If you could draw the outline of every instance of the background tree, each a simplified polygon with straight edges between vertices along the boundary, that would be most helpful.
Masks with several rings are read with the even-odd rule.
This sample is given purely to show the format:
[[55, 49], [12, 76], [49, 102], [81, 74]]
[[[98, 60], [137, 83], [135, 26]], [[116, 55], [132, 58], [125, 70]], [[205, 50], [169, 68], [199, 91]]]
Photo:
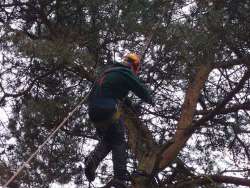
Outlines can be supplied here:
[[[249, 98], [249, 82], [250, 72], [249, 67], [250, 31], [250, 2], [246, 0], [239, 1], [231, 0], [219, 1], [215, 0], [205, 1], [158, 0], [153, 1], [143, 0], [128, 1], [110, 0], [106, 1], [94, 0], [3, 0], [0, 4], [1, 48], [0, 91], [0, 103], [2, 108], [11, 107], [8, 123], [1, 123], [1, 147], [0, 182], [4, 183], [20, 164], [31, 155], [53, 129], [80, 100], [89, 91], [94, 78], [94, 74], [98, 68], [113, 61], [123, 54], [125, 49], [138, 52], [144, 47], [147, 36], [151, 35], [156, 23], [160, 23], [145, 54], [140, 77], [152, 90], [157, 105], [153, 108], [143, 104], [141, 112], [133, 112], [131, 108], [123, 107], [125, 120], [128, 130], [128, 141], [130, 150], [129, 167], [130, 172], [139, 171], [142, 175], [133, 174], [131, 186], [137, 188], [150, 187], [228, 187], [249, 186], [250, 135], [249, 116], [250, 105]], [[49, 187], [50, 183], [58, 182], [64, 184], [71, 182], [84, 187], [88, 185], [83, 174], [83, 161], [97, 138], [93, 129], [89, 124], [85, 106], [82, 106], [30, 165], [11, 186], [15, 187]], [[97, 181], [106, 184], [111, 177], [110, 156], [99, 168]]]

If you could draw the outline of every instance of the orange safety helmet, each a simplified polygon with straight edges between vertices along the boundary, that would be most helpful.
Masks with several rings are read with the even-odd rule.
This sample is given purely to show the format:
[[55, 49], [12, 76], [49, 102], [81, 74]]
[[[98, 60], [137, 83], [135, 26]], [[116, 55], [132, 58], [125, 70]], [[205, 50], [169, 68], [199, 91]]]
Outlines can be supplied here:
[[138, 55], [135, 53], [130, 53], [124, 56], [124, 60], [123, 62], [126, 66], [130, 67], [132, 71], [136, 74], [138, 74], [140, 66], [140, 59], [139, 55]]

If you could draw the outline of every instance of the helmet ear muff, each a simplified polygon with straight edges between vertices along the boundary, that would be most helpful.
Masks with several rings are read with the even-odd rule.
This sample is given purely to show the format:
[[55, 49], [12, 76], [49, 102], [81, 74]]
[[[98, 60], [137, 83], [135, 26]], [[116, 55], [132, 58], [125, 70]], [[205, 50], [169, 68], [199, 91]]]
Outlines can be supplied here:
[[132, 64], [132, 69], [135, 74], [138, 74], [139, 72], [139, 68], [140, 68], [139, 64]]
[[135, 62], [134, 60], [128, 59], [127, 62], [127, 64], [132, 70], [135, 74], [138, 74], [139, 70], [139, 63]]

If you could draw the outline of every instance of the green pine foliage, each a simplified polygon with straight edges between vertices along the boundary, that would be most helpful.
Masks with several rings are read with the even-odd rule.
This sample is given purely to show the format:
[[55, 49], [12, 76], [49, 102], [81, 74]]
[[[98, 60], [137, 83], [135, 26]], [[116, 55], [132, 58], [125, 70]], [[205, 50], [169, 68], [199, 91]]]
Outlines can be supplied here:
[[[250, 156], [249, 95], [250, 9], [250, 2], [246, 0], [239, 1], [231, 0], [197, 0], [193, 1], [175, 0], [106, 0], [26, 0], [5, 0], [0, 2], [0, 107], [10, 109], [7, 123], [1, 123], [0, 144], [0, 172], [4, 172], [5, 176], [0, 173], [0, 183], [4, 184], [13, 172], [43, 143], [49, 134], [65, 117], [90, 89], [94, 79], [94, 73], [101, 67], [114, 61], [114, 57], [122, 56], [125, 50], [139, 52], [145, 44], [145, 38], [152, 34], [154, 26], [159, 23], [142, 63], [140, 77], [153, 91], [156, 107], [143, 105], [140, 118], [150, 131], [159, 145], [164, 144], [176, 134], [178, 122], [182, 114], [182, 108], [186, 91], [196, 78], [197, 67], [202, 64], [213, 67], [201, 91], [192, 123], [194, 129], [191, 137], [174, 161], [157, 175], [157, 181], [160, 187], [235, 187], [243, 185], [232, 180], [226, 182], [213, 179], [212, 175], [239, 177], [246, 182], [250, 172], [249, 166]], [[88, 184], [83, 172], [85, 158], [98, 139], [88, 119], [86, 107], [83, 105], [66, 123], [66, 124], [19, 176], [12, 185], [18, 187], [48, 187], [53, 183], [66, 184], [72, 182], [85, 188]], [[107, 183], [112, 175], [111, 157], [108, 157], [99, 167], [97, 177], [103, 184]], [[129, 152], [129, 172], [136, 171], [138, 161], [132, 151]]]

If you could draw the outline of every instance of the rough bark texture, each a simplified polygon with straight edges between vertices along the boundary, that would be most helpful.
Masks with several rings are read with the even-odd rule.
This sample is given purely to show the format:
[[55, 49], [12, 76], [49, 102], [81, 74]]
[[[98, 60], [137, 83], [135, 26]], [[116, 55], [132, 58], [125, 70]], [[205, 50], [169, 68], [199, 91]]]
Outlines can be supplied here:
[[[94, 71], [98, 74], [105, 65], [119, 59], [129, 51], [134, 52], [144, 51], [141, 76], [146, 84], [154, 88], [156, 107], [143, 108], [143, 124], [130, 109], [124, 108], [125, 119], [128, 129], [130, 147], [137, 160], [133, 156], [128, 160], [132, 171], [138, 170], [142, 175], [134, 175], [132, 183], [134, 187], [155, 187], [153, 177], [162, 172], [158, 182], [163, 187], [177, 186], [186, 188], [222, 182], [248, 186], [245, 182], [249, 181], [250, 142], [249, 109], [250, 73], [249, 69], [250, 61], [250, 0], [206, 1], [202, 0], [186, 1], [168, 0], [156, 1], [142, 0], [138, 1], [56, 0], [10, 0], [1, 0], [0, 5], [0, 108], [6, 108], [9, 121], [0, 121], [0, 157], [4, 165], [0, 165], [0, 183], [5, 183], [20, 163], [26, 160], [34, 149], [45, 140], [52, 129], [64, 116], [91, 88], [89, 81], [94, 82]], [[70, 118], [67, 124], [32, 163], [31, 167], [18, 177], [16, 182], [23, 187], [47, 187], [54, 182], [65, 184], [75, 181], [78, 187], [88, 187], [82, 163], [91, 148], [84, 146], [97, 139], [86, 115], [86, 108], [84, 106]], [[108, 157], [100, 167], [97, 174], [98, 183], [93, 183], [93, 187], [102, 182], [108, 182], [113, 170], [105, 167], [112, 162]], [[223, 176], [215, 177], [215, 175], [227, 175], [233, 172], [242, 180]], [[225, 153], [232, 157], [229, 162], [224, 156]], [[221, 162], [229, 163], [226, 171]], [[158, 145], [152, 135], [158, 136]], [[182, 92], [185, 98], [176, 94]], [[14, 145], [8, 139], [16, 140]], [[201, 167], [206, 174], [200, 174]], [[212, 68], [203, 62], [212, 64]], [[192, 137], [192, 143], [186, 142]], [[144, 125], [150, 125], [150, 130]], [[134, 163], [139, 164], [135, 169]], [[193, 157], [194, 152], [199, 155]]]
[[176, 157], [187, 141], [191, 136], [191, 134], [189, 134], [189, 130], [192, 128], [192, 124], [193, 118], [196, 108], [198, 99], [200, 95], [200, 92], [204, 85], [206, 81], [211, 70], [211, 66], [204, 64], [200, 64], [197, 68], [196, 74], [193, 81], [188, 87], [185, 98], [180, 119], [177, 125], [177, 130], [172, 144], [164, 150], [162, 154], [162, 158], [159, 165], [159, 169], [163, 169], [167, 167]]
[[186, 141], [190, 138], [189, 130], [191, 129], [193, 118], [200, 92], [211, 70], [210, 66], [203, 64], [196, 67], [196, 74], [192, 83], [188, 87], [185, 98], [180, 119], [177, 126], [177, 130], [174, 138], [173, 143], [169, 143], [162, 147], [159, 147], [155, 142], [152, 136], [148, 130], [143, 125], [132, 111], [124, 107], [125, 121], [128, 129], [129, 145], [132, 150], [135, 154], [138, 160], [138, 171], [144, 173], [144, 176], [135, 176], [133, 180], [133, 188], [155, 187], [153, 179], [154, 173], [160, 171], [166, 167], [175, 159], [177, 155], [180, 151], [185, 145]]
[[141, 176], [134, 176], [132, 182], [134, 188], [146, 187], [150, 188], [155, 186], [151, 180], [150, 176], [154, 170], [158, 155], [160, 150], [159, 151], [159, 147], [157, 144], [154, 140], [152, 135], [149, 131], [140, 121], [133, 111], [127, 108], [123, 108], [123, 112], [125, 117], [125, 123], [127, 127], [128, 131], [128, 139], [129, 145], [131, 149], [136, 156], [138, 160], [138, 166], [137, 171], [144, 174], [144, 176], [140, 175]]

